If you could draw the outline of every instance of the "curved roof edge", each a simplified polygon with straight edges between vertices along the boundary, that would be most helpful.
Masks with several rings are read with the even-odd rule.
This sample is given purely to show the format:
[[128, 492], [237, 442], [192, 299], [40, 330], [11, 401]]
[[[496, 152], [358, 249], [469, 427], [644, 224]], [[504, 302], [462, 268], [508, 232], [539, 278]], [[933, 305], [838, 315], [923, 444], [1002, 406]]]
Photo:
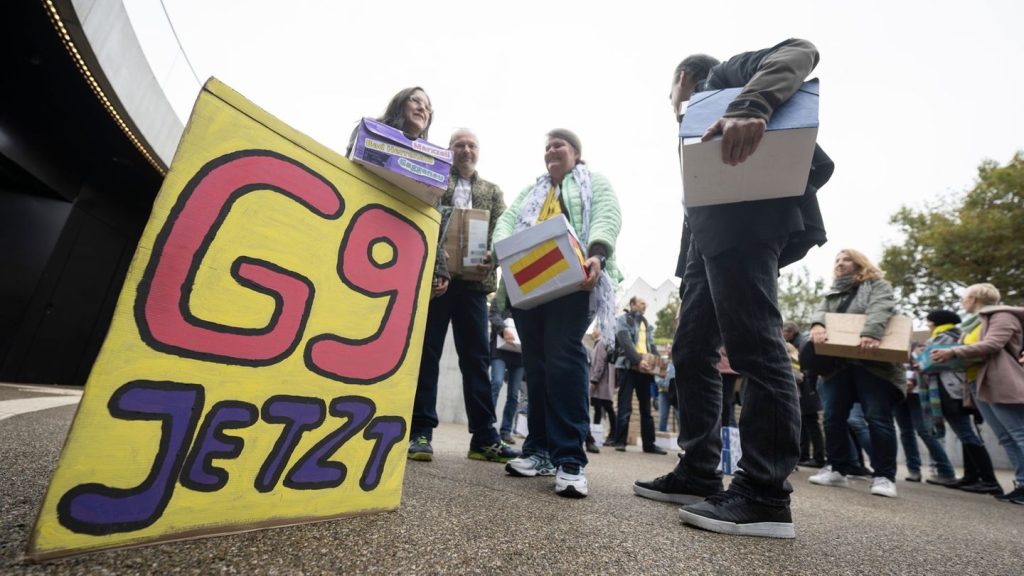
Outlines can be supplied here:
[[170, 164], [184, 129], [149, 65], [121, 0], [42, 0], [55, 24], [58, 33], [91, 88], [125, 134], [159, 172], [165, 174]]

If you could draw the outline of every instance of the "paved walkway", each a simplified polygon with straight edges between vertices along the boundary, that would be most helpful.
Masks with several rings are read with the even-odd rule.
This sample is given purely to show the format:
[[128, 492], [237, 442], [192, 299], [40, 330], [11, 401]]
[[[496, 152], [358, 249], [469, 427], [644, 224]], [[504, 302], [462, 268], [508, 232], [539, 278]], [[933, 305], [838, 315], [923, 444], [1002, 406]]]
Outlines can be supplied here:
[[0, 421], [13, 416], [57, 407], [76, 404], [80, 401], [82, 394], [82, 389], [74, 389], [51, 387], [3, 384], [4, 396], [12, 398], [0, 400]]
[[[499, 465], [465, 459], [468, 436], [463, 425], [442, 425], [435, 434], [435, 462], [409, 462], [402, 505], [396, 512], [199, 540], [100, 553], [36, 565], [19, 560], [75, 407], [65, 406], [14, 416], [0, 423], [0, 574], [567, 574], [588, 576], [603, 574], [806, 574], [1019, 575], [1024, 573], [1024, 507], [939, 487], [898, 482], [899, 499], [870, 496], [867, 482], [852, 482], [849, 488], [817, 487], [806, 482], [811, 470], [795, 471], [793, 506], [798, 538], [787, 541], [721, 536], [680, 525], [675, 506], [644, 500], [631, 494], [633, 479], [654, 477], [670, 469], [676, 457], [644, 454], [632, 447], [626, 454], [606, 449], [593, 457], [587, 472], [591, 482], [591, 497], [580, 500], [561, 499], [552, 493], [552, 478], [525, 479], [508, 477]], [[0, 388], [0, 402], [11, 399], [8, 391]]]

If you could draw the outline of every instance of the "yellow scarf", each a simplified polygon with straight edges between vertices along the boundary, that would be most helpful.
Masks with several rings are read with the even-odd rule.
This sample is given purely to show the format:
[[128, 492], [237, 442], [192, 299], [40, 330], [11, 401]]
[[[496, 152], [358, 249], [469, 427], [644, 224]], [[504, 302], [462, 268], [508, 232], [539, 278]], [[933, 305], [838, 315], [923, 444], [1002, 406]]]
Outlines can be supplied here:
[[[980, 333], [982, 325], [980, 323], [969, 332], [963, 336], [963, 345], [972, 345], [978, 342], [980, 338]], [[976, 381], [979, 367], [978, 365], [974, 365], [966, 367], [965, 374], [967, 382], [972, 382]]]
[[554, 216], [562, 213], [561, 206], [559, 200], [558, 188], [556, 186], [552, 185], [549, 190], [541, 209], [537, 219], [537, 222], [545, 221]]
[[936, 326], [931, 333], [931, 338], [935, 338], [938, 335], [953, 328], [957, 325], [953, 323], [948, 323], [950, 324], [945, 324]]

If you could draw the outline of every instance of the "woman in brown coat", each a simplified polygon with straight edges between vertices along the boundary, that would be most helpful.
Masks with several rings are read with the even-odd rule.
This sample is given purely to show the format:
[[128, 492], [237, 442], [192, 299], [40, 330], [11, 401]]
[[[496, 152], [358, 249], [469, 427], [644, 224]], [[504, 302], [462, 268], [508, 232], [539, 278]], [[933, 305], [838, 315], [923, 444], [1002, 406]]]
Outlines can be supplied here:
[[1019, 361], [1024, 345], [1024, 308], [997, 305], [1001, 296], [992, 284], [976, 284], [967, 288], [962, 299], [963, 309], [969, 313], [977, 312], [981, 318], [980, 336], [975, 344], [967, 340], [967, 345], [932, 351], [932, 359], [937, 362], [947, 362], [955, 357], [982, 359], [975, 383], [976, 405], [997, 436], [1015, 470], [1015, 489], [1004, 495], [996, 495], [997, 499], [1024, 505], [1024, 368]]

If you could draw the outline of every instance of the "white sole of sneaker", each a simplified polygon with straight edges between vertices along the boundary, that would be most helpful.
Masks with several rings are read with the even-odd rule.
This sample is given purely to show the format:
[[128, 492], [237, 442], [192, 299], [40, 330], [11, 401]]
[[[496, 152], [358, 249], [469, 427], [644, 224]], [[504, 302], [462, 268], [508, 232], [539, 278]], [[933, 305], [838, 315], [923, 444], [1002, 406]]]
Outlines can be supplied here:
[[577, 490], [575, 486], [568, 486], [561, 490], [555, 490], [555, 494], [562, 497], [571, 498], [583, 498], [588, 495], [588, 491], [585, 489], [581, 490]]
[[885, 491], [879, 491], [871, 490], [871, 494], [873, 495], [885, 497], [893, 498], [897, 497], [897, 493], [895, 491], [891, 492]]
[[679, 510], [682, 522], [713, 532], [724, 534], [785, 539], [795, 539], [795, 529], [793, 523], [785, 523], [767, 522], [748, 524], [738, 524], [709, 518], [695, 514], [685, 510]]
[[809, 482], [813, 484], [822, 486], [843, 487], [848, 487], [848, 480], [837, 481], [828, 481], [816, 480], [812, 477], [813, 478], [809, 478]]
[[535, 469], [525, 470], [521, 470], [514, 467], [510, 464], [506, 464], [505, 469], [508, 474], [515, 477], [534, 477], [539, 475]]
[[670, 503], [687, 505], [688, 504], [695, 504], [703, 501], [705, 497], [696, 495], [686, 494], [668, 494], [641, 487], [634, 484], [632, 489], [636, 495], [653, 500]]

